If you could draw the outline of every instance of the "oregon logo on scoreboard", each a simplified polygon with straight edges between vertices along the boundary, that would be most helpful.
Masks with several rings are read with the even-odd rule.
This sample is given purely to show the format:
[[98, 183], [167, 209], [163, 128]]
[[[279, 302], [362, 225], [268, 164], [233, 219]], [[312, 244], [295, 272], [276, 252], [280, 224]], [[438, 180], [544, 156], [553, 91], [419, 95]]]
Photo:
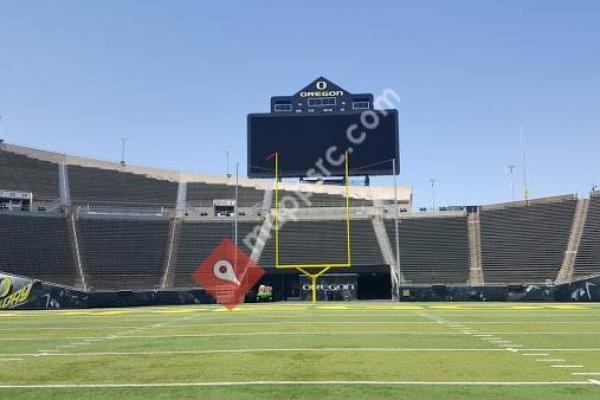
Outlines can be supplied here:
[[275, 96], [271, 98], [271, 113], [291, 112], [295, 113], [300, 112], [342, 112], [356, 110], [372, 109], [373, 95], [368, 93], [358, 94], [351, 93], [327, 79], [323, 77], [319, 77], [303, 88], [291, 96]]
[[300, 97], [326, 97], [331, 96], [336, 97], [343, 96], [345, 92], [341, 89], [337, 88], [328, 90], [328, 86], [329, 86], [327, 81], [323, 79], [314, 82], [314, 90], [308, 90], [304, 89], [298, 93]]

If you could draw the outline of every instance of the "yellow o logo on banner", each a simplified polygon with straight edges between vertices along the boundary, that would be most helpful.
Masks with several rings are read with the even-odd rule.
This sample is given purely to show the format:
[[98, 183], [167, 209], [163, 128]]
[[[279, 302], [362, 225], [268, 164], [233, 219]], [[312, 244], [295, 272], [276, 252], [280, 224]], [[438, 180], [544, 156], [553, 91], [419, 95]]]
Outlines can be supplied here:
[[1, 298], [5, 297], [11, 293], [13, 285], [12, 284], [12, 280], [10, 277], [4, 276], [0, 278], [0, 298]]

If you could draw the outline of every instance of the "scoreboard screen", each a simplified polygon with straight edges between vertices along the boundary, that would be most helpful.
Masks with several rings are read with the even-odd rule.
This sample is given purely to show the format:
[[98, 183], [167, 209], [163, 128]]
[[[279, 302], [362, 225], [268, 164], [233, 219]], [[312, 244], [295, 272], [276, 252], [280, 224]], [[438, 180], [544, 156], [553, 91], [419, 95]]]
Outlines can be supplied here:
[[305, 177], [313, 175], [344, 176], [344, 163], [339, 161], [346, 150], [349, 154], [349, 175], [393, 175], [392, 159], [396, 160], [396, 173], [399, 173], [398, 163], [399, 157], [398, 122], [397, 110], [371, 110], [364, 112], [314, 113], [248, 114], [248, 176], [252, 178], [274, 178], [274, 154], [278, 153], [279, 177]]

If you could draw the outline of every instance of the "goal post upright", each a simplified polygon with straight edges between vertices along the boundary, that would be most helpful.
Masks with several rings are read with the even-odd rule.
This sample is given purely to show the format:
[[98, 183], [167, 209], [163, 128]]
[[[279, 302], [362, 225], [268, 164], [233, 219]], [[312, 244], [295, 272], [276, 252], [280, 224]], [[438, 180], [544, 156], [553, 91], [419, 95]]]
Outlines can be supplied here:
[[[350, 227], [349, 179], [349, 158], [348, 151], [345, 151], [344, 160], [345, 165], [344, 170], [345, 198], [345, 217], [346, 239], [346, 251], [347, 259], [345, 263], [330, 263], [330, 262], [306, 264], [280, 264], [279, 234], [279, 164], [279, 152], [274, 152], [275, 166], [275, 213], [274, 217], [275, 233], [275, 265], [276, 269], [295, 269], [311, 280], [312, 303], [316, 305], [317, 299], [317, 279], [328, 271], [333, 268], [349, 268], [352, 264], [352, 257]], [[310, 269], [317, 269], [319, 272], [311, 272]]]

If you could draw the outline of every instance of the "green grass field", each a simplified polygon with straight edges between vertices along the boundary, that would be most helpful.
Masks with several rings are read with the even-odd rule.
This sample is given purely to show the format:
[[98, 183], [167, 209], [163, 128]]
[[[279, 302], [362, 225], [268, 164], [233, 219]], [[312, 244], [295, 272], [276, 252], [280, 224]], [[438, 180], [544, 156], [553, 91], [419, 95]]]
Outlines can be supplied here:
[[389, 303], [356, 302], [348, 303], [243, 305], [232, 312], [216, 306], [196, 306], [87, 310], [0, 312], [0, 399], [252, 399], [354, 399], [545, 399], [600, 399], [600, 305], [591, 304], [431, 303]]

